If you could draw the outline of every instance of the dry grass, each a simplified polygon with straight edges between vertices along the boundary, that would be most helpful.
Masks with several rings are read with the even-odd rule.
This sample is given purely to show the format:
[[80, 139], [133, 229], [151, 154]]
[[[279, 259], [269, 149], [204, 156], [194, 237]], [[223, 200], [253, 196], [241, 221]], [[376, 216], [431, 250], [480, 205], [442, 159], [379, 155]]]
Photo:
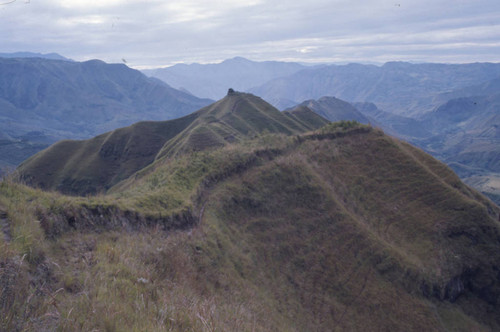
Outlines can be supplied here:
[[[469, 281], [476, 287], [488, 287], [494, 295], [498, 285], [488, 286], [498, 258], [498, 208], [461, 183], [449, 169], [421, 152], [370, 129], [345, 124], [333, 126], [309, 136], [291, 137], [268, 134], [214, 151], [193, 153], [179, 158], [159, 160], [106, 195], [78, 198], [43, 192], [7, 181], [0, 184], [0, 210], [7, 211], [12, 240], [0, 239], [1, 330], [122, 331], [276, 331], [365, 330], [487, 330], [500, 325], [493, 306], [469, 289], [454, 303], [444, 296], [447, 282], [467, 269], [481, 268], [481, 274]], [[156, 217], [190, 208], [198, 222], [185, 230], [165, 229], [160, 222], [134, 228], [130, 225], [106, 227], [105, 222], [93, 228], [69, 227], [70, 216], [84, 216], [76, 213], [105, 207], [121, 218], [125, 212]], [[52, 219], [39, 223], [37, 219], [41, 212]], [[436, 294], [426, 294], [425, 287], [435, 288]]]

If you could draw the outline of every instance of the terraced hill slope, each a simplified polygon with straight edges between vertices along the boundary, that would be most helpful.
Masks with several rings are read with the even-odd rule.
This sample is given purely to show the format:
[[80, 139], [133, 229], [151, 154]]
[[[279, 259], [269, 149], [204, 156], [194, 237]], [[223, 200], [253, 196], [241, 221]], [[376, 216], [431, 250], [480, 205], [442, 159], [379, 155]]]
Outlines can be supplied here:
[[282, 113], [263, 100], [252, 95], [232, 91], [225, 98], [194, 113], [175, 120], [160, 122], [142, 122], [101, 135], [89, 140], [79, 141], [61, 141], [29, 159], [18, 168], [23, 180], [30, 184], [44, 189], [57, 190], [65, 193], [82, 195], [105, 190], [162, 157], [203, 150], [216, 147], [256, 136], [264, 132], [269, 133], [298, 134], [318, 128], [328, 122], [311, 111], [296, 113]]
[[462, 183], [448, 167], [419, 150], [369, 127], [344, 122], [329, 125], [315, 132], [301, 135], [268, 134], [219, 148], [161, 158], [109, 190], [107, 194], [94, 197], [70, 197], [43, 192], [10, 182], [0, 183], [0, 218], [5, 236], [0, 237], [0, 329], [65, 330], [236, 331], [414, 330], [437, 331], [491, 331], [500, 329], [499, 301], [500, 297], [500, 228], [498, 207]]

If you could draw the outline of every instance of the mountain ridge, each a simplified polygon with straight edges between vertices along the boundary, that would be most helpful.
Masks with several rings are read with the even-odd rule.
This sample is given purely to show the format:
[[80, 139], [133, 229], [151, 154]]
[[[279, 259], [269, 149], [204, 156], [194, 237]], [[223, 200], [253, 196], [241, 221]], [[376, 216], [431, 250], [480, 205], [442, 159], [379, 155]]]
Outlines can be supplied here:
[[72, 60], [54, 52], [45, 54], [32, 52], [13, 52], [11, 53], [0, 53], [0, 57], [3, 58], [41, 58], [46, 59], [55, 60], [74, 61]]
[[[6, 103], [7, 109], [2, 109], [1, 115], [16, 121], [21, 129], [21, 124], [34, 126], [32, 130], [42, 129], [56, 133], [64, 127], [68, 128], [61, 137], [88, 137], [90, 133], [98, 134], [101, 129], [117, 126], [108, 122], [131, 124], [144, 117], [154, 117], [149, 121], [161, 117], [177, 117], [195, 110], [209, 102], [178, 91], [165, 84], [150, 80], [138, 71], [129, 68], [122, 64], [107, 64], [99, 60], [91, 60], [84, 62], [73, 62], [35, 58], [17, 59], [7, 59], [1, 58], [0, 63], [2, 73], [0, 80], [1, 87], [0, 92], [1, 103]], [[61, 125], [56, 122], [62, 114], [66, 115], [65, 124]], [[34, 120], [27, 122], [26, 113], [30, 114]], [[139, 106], [142, 114], [134, 114]], [[1, 128], [8, 133], [10, 128]], [[95, 126], [98, 120], [101, 126]], [[84, 122], [90, 122], [86, 128]], [[25, 118], [19, 118], [22, 114]]]
[[203, 150], [222, 146], [256, 136], [264, 132], [273, 133], [296, 134], [315, 129], [328, 122], [310, 111], [294, 116], [294, 112], [282, 113], [258, 97], [243, 93], [232, 91], [223, 99], [182, 118], [160, 122], [140, 122], [128, 127], [115, 130], [85, 141], [61, 141], [27, 160], [18, 168], [21, 178], [28, 183], [46, 189], [58, 190], [64, 193], [83, 195], [109, 189], [113, 185], [159, 159], [178, 155], [183, 153]]
[[241, 91], [245, 91], [252, 87], [263, 83], [273, 78], [287, 75], [307, 67], [291, 62], [268, 61], [258, 62], [249, 60], [242, 57], [235, 57], [216, 64], [179, 64], [169, 67], [142, 71], [148, 75], [159, 78], [176, 88], [181, 89], [185, 89], [197, 96], [218, 100], [224, 96], [228, 86], [232, 86], [236, 90]]
[[356, 64], [342, 65], [331, 65], [318, 68], [308, 68], [287, 77], [278, 78], [268, 82], [261, 86], [252, 88], [248, 91], [269, 100], [275, 99], [292, 100], [298, 103], [303, 100], [312, 99], [317, 99], [323, 96], [333, 95], [343, 100], [351, 102], [372, 102], [385, 111], [399, 115], [414, 116], [428, 112], [438, 105], [433, 97], [439, 94], [492, 80], [500, 76], [500, 63], [477, 63], [456, 65], [440, 64], [413, 64], [402, 62], [392, 62], [381, 66]]
[[[343, 122], [329, 124], [316, 131], [299, 135], [267, 134], [240, 143], [164, 159], [123, 182], [111, 192], [99, 196], [71, 197], [42, 192], [9, 182], [0, 184], [0, 218], [5, 219], [13, 233], [10, 242], [0, 242], [9, 249], [0, 253], [0, 261], [11, 278], [0, 278], [6, 305], [0, 308], [3, 317], [15, 317], [0, 324], [37, 329], [62, 327], [87, 330], [112, 326], [118, 330], [131, 327], [138, 330], [170, 329], [175, 330], [203, 330], [206, 325], [219, 330], [327, 330], [333, 327], [340, 330], [374, 329], [443, 331], [450, 330], [496, 330], [500, 324], [497, 305], [500, 294], [498, 275], [500, 244], [499, 208], [462, 183], [448, 167], [422, 151], [368, 126]], [[46, 291], [33, 294], [23, 290], [30, 280], [43, 284]], [[44, 302], [57, 290], [57, 316], [49, 319], [53, 306]], [[15, 257], [25, 254], [25, 266], [44, 268], [16, 269]], [[41, 304], [25, 316], [19, 315], [31, 303]], [[22, 238], [26, 246], [14, 247]], [[88, 298], [80, 296], [81, 291], [90, 294]], [[111, 319], [107, 312], [117, 312]]]

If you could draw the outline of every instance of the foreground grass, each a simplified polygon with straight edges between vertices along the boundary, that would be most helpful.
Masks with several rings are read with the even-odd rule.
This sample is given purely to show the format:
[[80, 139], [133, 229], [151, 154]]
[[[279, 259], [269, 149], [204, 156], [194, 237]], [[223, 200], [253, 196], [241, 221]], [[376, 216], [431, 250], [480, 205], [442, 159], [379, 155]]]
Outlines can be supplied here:
[[[35, 218], [37, 208], [33, 207], [15, 214], [16, 203], [6, 204], [10, 222], [14, 227], [9, 240], [0, 239], [1, 313], [0, 330], [123, 331], [208, 331], [223, 330], [256, 331], [273, 329], [286, 330], [290, 329], [279, 318], [270, 320], [263, 312], [262, 303], [273, 301], [240, 278], [238, 272], [232, 269], [233, 265], [224, 258], [232, 255], [231, 260], [239, 261], [238, 252], [218, 247], [218, 232], [211, 227], [169, 232], [153, 227], [130, 232], [122, 230], [113, 230], [101, 232], [72, 230], [59, 235], [55, 238], [47, 239], [40, 224]], [[50, 201], [43, 193], [24, 188], [30, 200], [33, 194], [41, 194], [40, 202]]]
[[[114, 330], [161, 331], [266, 330], [275, 325], [283, 327], [282, 323], [263, 318], [261, 305], [266, 299], [257, 299], [253, 289], [230, 274], [238, 274], [222, 264], [213, 265], [212, 259], [217, 260], [221, 249], [205, 253], [202, 248], [218, 248], [207, 241], [215, 236], [211, 228], [166, 232], [159, 224], [128, 231], [115, 227], [90, 228], [67, 227], [68, 217], [83, 209], [113, 207], [118, 214], [127, 211], [154, 217], [174, 214], [183, 209], [193, 209], [196, 200], [203, 198], [201, 190], [252, 160], [257, 145], [265, 147], [267, 138], [262, 142], [249, 142], [242, 154], [229, 147], [223, 152], [193, 154], [189, 157], [163, 161], [137, 175], [133, 184], [123, 182], [120, 188], [114, 188], [109, 195], [74, 197], [45, 192], [6, 180], [0, 184], [0, 210], [6, 213], [6, 221], [9, 225], [8, 238], [0, 238], [1, 253], [2, 315], [1, 329], [10, 330]], [[275, 138], [274, 143], [285, 139]]]
[[[71, 197], [44, 192], [7, 181], [0, 183], [0, 216], [4, 225], [0, 239], [0, 330], [121, 331], [237, 331], [412, 330], [440, 331], [453, 330], [495, 330], [500, 324], [495, 304], [475, 289], [499, 297], [495, 268], [498, 264], [498, 208], [462, 183], [448, 168], [420, 151], [369, 128], [350, 123], [332, 124], [316, 133], [295, 137], [267, 134], [239, 144], [208, 152], [199, 152], [172, 159], [162, 159], [114, 187], [105, 196]], [[457, 280], [467, 287], [462, 293], [450, 293], [450, 280]], [[195, 220], [187, 226], [175, 223], [188, 214]]]

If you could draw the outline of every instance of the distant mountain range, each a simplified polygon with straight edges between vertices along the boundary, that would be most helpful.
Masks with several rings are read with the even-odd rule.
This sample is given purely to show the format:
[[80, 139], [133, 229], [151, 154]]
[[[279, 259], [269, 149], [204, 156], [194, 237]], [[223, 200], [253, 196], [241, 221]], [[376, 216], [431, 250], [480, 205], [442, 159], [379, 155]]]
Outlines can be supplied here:
[[2, 123], [0, 129], [9, 134], [19, 135], [24, 130], [29, 131], [38, 130], [64, 138], [90, 137], [103, 132], [142, 120], [162, 120], [174, 118], [190, 113], [211, 102], [174, 89], [161, 81], [150, 79], [141, 73], [122, 64], [107, 64], [98, 60], [83, 62], [56, 61], [37, 58], [24, 58], [4, 59], [0, 58], [0, 99]]
[[351, 104], [364, 115], [370, 119], [372, 124], [383, 129], [388, 134], [399, 137], [408, 141], [415, 138], [424, 138], [432, 136], [432, 133], [424, 126], [420, 120], [387, 112], [380, 109], [374, 103], [368, 102], [357, 102]]
[[500, 77], [500, 64], [486, 63], [462, 64], [453, 65], [443, 64], [413, 64], [401, 62], [389, 62], [382, 66], [353, 64], [340, 66], [334, 65], [305, 69], [286, 77], [277, 78], [258, 87], [251, 88], [249, 91], [267, 100], [286, 100], [298, 103], [308, 99], [317, 99], [324, 96], [333, 96], [351, 102], [373, 102], [382, 110], [395, 114], [415, 117], [430, 111], [439, 106], [444, 100], [436, 98], [444, 93], [481, 84]]
[[[417, 64], [402, 62], [389, 62], [381, 66], [357, 64], [339, 65], [325, 65], [309, 67], [294, 63], [272, 61], [264, 62], [257, 62], [238, 57], [216, 64], [180, 64], [169, 67], [144, 71], [147, 75], [156, 77], [176, 88], [182, 88], [198, 96], [218, 99], [222, 97], [229, 86], [241, 91], [247, 91], [259, 96], [281, 110], [292, 107], [306, 100], [317, 99], [326, 96], [333, 96], [349, 102], [373, 102], [382, 110], [395, 114], [415, 117], [432, 110], [453, 97], [448, 93], [475, 87], [475, 91], [487, 89], [483, 83], [500, 78], [500, 64], [490, 63], [450, 64], [435, 64], [431, 63]], [[492, 90], [496, 87], [492, 85], [488, 88]]]
[[214, 99], [214, 100], [222, 98], [229, 87], [239, 91], [245, 91], [251, 88], [265, 83], [270, 80], [280, 77], [290, 75], [308, 67], [296, 63], [272, 61], [258, 62], [253, 61], [240, 57], [236, 57], [217, 64], [178, 64], [170, 67], [148, 70], [142, 70], [146, 75], [158, 78], [167, 83], [174, 88], [183, 89], [199, 97]]
[[[5, 163], [14, 165], [31, 154], [36, 149], [46, 145], [39, 144], [70, 138], [78, 139], [91, 137], [101, 133], [143, 120], [163, 120], [175, 118], [188, 114], [210, 103], [211, 100], [201, 99], [175, 89], [156, 79], [148, 78], [143, 74], [122, 64], [109, 64], [96, 60], [84, 62], [75, 62], [44, 59], [36, 57], [18, 58], [0, 58], [0, 132], [14, 140], [5, 139], [0, 151], [12, 151], [18, 148], [26, 153], [14, 158], [12, 153], [5, 153], [0, 159]], [[30, 146], [23, 147], [19, 139]], [[31, 135], [32, 131], [38, 134]]]
[[0, 58], [39, 58], [55, 60], [74, 61], [61, 55], [57, 53], [48, 53], [46, 54], [30, 52], [14, 52], [12, 53], [0, 53]]

